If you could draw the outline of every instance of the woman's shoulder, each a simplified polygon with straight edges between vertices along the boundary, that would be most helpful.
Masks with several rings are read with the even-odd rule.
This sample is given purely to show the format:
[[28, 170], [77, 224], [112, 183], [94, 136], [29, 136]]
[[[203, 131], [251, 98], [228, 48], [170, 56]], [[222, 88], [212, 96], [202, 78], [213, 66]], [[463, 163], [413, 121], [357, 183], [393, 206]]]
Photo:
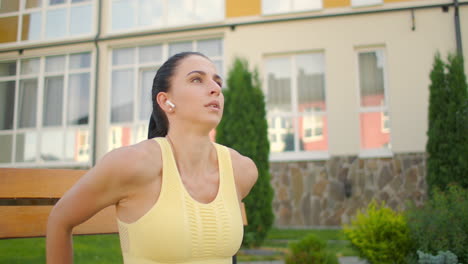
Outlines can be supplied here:
[[115, 177], [119, 180], [132, 182], [142, 180], [153, 175], [162, 168], [161, 153], [159, 145], [153, 140], [145, 140], [136, 144], [122, 147], [113, 150], [104, 155], [102, 159], [97, 163], [96, 167], [99, 167], [103, 170], [109, 171]]
[[258, 170], [253, 160], [248, 157], [241, 154], [237, 151], [233, 149], [228, 147], [231, 157], [234, 174], [237, 188], [238, 187], [242, 200], [248, 194], [253, 186], [257, 180], [258, 176]]

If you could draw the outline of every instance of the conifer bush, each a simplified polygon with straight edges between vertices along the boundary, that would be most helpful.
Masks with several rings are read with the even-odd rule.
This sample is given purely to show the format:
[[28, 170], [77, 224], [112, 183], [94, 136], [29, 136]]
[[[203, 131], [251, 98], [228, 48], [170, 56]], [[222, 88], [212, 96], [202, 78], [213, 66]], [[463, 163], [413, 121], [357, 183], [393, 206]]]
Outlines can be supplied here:
[[216, 135], [216, 141], [221, 144], [231, 147], [254, 161], [258, 169], [258, 179], [250, 193], [244, 200], [248, 220], [248, 224], [244, 229], [244, 238], [243, 245], [248, 247], [261, 245], [274, 221], [274, 216], [272, 207], [273, 193], [273, 189], [270, 184], [269, 163], [269, 144], [267, 132], [268, 127], [266, 118], [265, 101], [263, 93], [260, 87], [260, 82], [256, 71], [250, 73], [247, 61], [243, 59], [236, 58], [229, 72], [227, 80], [227, 89], [223, 90], [225, 101], [223, 118], [217, 128]]
[[426, 151], [428, 155], [427, 162], [427, 180], [431, 194], [435, 187], [444, 190], [450, 183], [456, 183], [465, 188], [468, 188], [468, 105], [468, 87], [464, 71], [463, 58], [459, 56], [448, 55], [448, 63], [443, 62], [439, 54], [436, 54], [430, 76], [431, 82], [430, 89], [428, 125], [428, 140], [426, 146]]
[[366, 211], [359, 211], [352, 221], [350, 225], [345, 225], [343, 230], [347, 238], [351, 243], [354, 248], [356, 248], [361, 258], [366, 259], [372, 264], [406, 264], [406, 259], [413, 251], [413, 243], [410, 237], [409, 229], [403, 214], [399, 212], [394, 211], [390, 208], [386, 206], [384, 202], [378, 204], [374, 199], [368, 206]]

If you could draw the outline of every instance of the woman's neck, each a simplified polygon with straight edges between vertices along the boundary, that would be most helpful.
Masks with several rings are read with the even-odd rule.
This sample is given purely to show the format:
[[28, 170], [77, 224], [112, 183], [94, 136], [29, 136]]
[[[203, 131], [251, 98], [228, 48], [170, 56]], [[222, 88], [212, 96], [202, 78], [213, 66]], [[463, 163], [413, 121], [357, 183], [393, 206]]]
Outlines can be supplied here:
[[217, 170], [217, 158], [216, 151], [213, 144], [210, 139], [208, 134], [204, 135], [195, 134], [188, 131], [178, 130], [170, 130], [166, 137], [171, 145], [179, 172], [185, 177], [189, 177], [202, 175], [216, 168]]

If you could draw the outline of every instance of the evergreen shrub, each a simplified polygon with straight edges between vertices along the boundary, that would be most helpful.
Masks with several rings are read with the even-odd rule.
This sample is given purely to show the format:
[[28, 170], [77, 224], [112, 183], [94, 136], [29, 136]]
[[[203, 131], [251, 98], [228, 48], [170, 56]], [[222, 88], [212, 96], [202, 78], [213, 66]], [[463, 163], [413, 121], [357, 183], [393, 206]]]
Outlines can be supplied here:
[[395, 264], [406, 263], [406, 258], [413, 250], [413, 244], [409, 234], [409, 230], [403, 214], [395, 211], [386, 206], [384, 202], [378, 204], [374, 199], [368, 206], [367, 211], [358, 211], [354, 219], [352, 220], [350, 225], [345, 225], [343, 230], [347, 238], [358, 252], [360, 257], [366, 259], [372, 264]]
[[459, 264], [458, 260], [456, 255], [449, 251], [439, 251], [437, 255], [435, 256], [432, 255], [418, 250], [417, 253], [419, 258], [418, 263], [419, 264]]
[[436, 188], [443, 190], [451, 183], [456, 183], [467, 189], [468, 187], [468, 86], [464, 70], [463, 57], [448, 55], [448, 63], [446, 63], [440, 58], [440, 54], [436, 54], [430, 75], [431, 83], [429, 89], [430, 93], [429, 100], [428, 132], [427, 130], [428, 140], [426, 145], [427, 159], [427, 177], [430, 193]]
[[330, 252], [326, 248], [326, 243], [315, 235], [311, 234], [299, 241], [291, 244], [289, 246], [290, 251], [286, 257], [285, 264], [310, 264], [312, 263], [317, 264], [337, 264], [339, 263], [336, 255]]
[[262, 243], [273, 223], [274, 217], [272, 205], [273, 195], [273, 189], [270, 184], [269, 163], [269, 144], [267, 132], [268, 127], [266, 117], [265, 101], [263, 93], [260, 87], [260, 82], [256, 71], [250, 73], [247, 61], [243, 59], [236, 58], [229, 72], [227, 80], [227, 89], [223, 90], [225, 101], [223, 118], [217, 128], [216, 135], [216, 141], [221, 144], [225, 145], [252, 159], [258, 168], [258, 179], [250, 193], [244, 200], [248, 221], [248, 225], [244, 227], [244, 238], [243, 245], [249, 247], [254, 246], [258, 246]]
[[459, 262], [464, 263], [468, 263], [468, 190], [462, 188], [456, 185], [450, 185], [445, 192], [434, 190], [432, 198], [426, 202], [424, 206], [419, 208], [411, 204], [406, 212], [407, 221], [411, 236], [415, 244], [416, 249], [425, 252], [435, 254], [439, 251], [452, 251], [458, 258]]

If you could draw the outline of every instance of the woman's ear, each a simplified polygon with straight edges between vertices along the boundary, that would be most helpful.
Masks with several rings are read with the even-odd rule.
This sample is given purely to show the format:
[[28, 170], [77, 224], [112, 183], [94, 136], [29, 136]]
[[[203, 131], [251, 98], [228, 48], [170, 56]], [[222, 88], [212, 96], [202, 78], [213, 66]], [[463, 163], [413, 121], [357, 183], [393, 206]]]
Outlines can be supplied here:
[[168, 113], [174, 112], [174, 107], [169, 103], [167, 102], [169, 101], [167, 93], [163, 92], [159, 92], [156, 96], [156, 101], [161, 109], [165, 112]]

